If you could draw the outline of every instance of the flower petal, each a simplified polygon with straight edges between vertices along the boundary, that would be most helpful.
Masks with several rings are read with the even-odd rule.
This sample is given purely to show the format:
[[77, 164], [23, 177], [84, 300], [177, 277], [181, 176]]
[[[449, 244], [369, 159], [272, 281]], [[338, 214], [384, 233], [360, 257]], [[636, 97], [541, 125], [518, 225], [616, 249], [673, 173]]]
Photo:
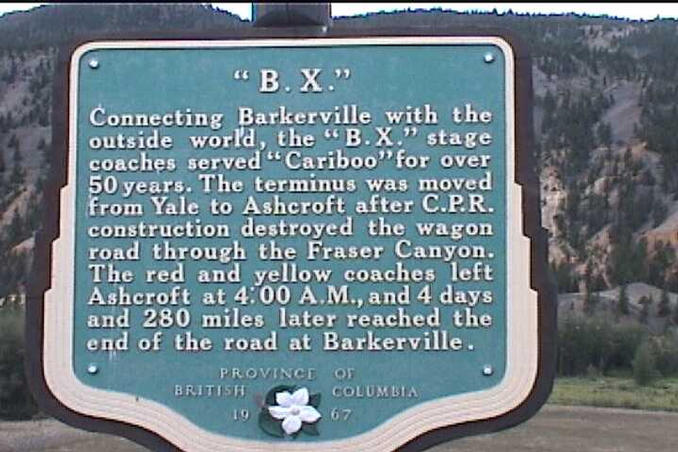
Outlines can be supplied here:
[[291, 396], [291, 400], [293, 405], [303, 406], [308, 404], [309, 400], [309, 391], [305, 388], [300, 388], [294, 392]]
[[308, 423], [313, 423], [320, 419], [321, 415], [314, 407], [310, 406], [300, 407], [300, 412], [299, 416], [302, 421]]
[[277, 406], [269, 406], [268, 408], [270, 415], [276, 419], [283, 419], [291, 415], [291, 409], [287, 407]]
[[275, 397], [276, 399], [276, 403], [281, 406], [284, 407], [290, 407], [292, 404], [292, 395], [287, 391], [281, 391], [283, 392], [278, 392]]
[[301, 429], [302, 422], [299, 416], [287, 416], [282, 423], [282, 427], [285, 432], [289, 435], [293, 434], [297, 432]]

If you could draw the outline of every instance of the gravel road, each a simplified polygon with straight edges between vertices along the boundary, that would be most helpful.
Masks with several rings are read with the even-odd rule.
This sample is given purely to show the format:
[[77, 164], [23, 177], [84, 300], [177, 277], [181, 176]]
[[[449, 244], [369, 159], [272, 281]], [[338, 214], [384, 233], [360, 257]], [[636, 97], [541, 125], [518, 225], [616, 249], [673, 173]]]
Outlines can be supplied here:
[[[565, 407], [548, 405], [529, 421], [515, 428], [494, 434], [466, 438], [432, 448], [428, 452], [485, 452], [489, 451], [510, 452], [515, 451], [526, 452], [675, 452], [678, 448], [678, 413], [666, 413], [613, 409], [605, 409], [582, 407]], [[54, 420], [44, 420], [31, 422], [0, 422], [0, 452], [143, 452], [147, 450], [121, 438], [99, 434], [94, 434], [74, 429]]]

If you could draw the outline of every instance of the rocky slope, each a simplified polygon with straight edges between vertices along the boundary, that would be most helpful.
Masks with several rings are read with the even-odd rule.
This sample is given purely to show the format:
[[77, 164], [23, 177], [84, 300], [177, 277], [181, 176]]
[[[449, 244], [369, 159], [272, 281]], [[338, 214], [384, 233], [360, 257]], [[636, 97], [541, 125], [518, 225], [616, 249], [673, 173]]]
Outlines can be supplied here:
[[[335, 28], [429, 26], [452, 29], [483, 26], [507, 28], [525, 41], [533, 58], [536, 172], [540, 173], [543, 223], [549, 230], [549, 247], [552, 269], [560, 291], [602, 290], [635, 280], [678, 292], [678, 278], [674, 248], [678, 243], [678, 151], [673, 143], [677, 104], [678, 27], [674, 21], [639, 22], [576, 16], [545, 16], [443, 13], [418, 11], [398, 14], [379, 14], [335, 20]], [[247, 25], [233, 16], [201, 5], [48, 5], [26, 13], [11, 13], [0, 18], [0, 226], [0, 257], [9, 264], [0, 271], [0, 286], [5, 294], [25, 283], [33, 230], [40, 226], [39, 200], [45, 178], [50, 174], [45, 155], [60, 151], [50, 146], [51, 83], [56, 55], [76, 36], [113, 31], [221, 30], [225, 39], [236, 29]]]

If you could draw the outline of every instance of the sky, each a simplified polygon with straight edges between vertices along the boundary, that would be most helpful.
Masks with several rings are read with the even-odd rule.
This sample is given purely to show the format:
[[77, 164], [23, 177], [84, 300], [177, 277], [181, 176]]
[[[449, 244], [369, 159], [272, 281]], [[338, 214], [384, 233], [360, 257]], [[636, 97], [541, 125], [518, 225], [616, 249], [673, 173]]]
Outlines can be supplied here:
[[[352, 3], [332, 3], [332, 13], [334, 17], [349, 16], [371, 12], [401, 10], [409, 8], [418, 8], [422, 9], [439, 8], [461, 11], [475, 10], [484, 11], [490, 11], [496, 8], [499, 13], [505, 12], [510, 9], [517, 13], [564, 13], [573, 12], [581, 14], [586, 13], [592, 15], [608, 15], [614, 17], [651, 20], [657, 17], [668, 18], [678, 18], [678, 3], [596, 3], [592, 2], [570, 3], [444, 3], [412, 3], [408, 2], [386, 3], [369, 3], [356, 2]], [[251, 20], [251, 3], [212, 3], [215, 7], [229, 11], [247, 20]], [[20, 10], [28, 10], [40, 5], [42, 3], [0, 3], [0, 15], [8, 12]]]

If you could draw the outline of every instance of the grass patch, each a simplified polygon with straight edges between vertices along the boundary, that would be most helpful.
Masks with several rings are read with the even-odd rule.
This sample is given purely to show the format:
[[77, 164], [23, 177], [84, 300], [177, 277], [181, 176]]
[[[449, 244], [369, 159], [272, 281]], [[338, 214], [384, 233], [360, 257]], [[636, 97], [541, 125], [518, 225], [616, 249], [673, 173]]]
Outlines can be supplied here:
[[678, 412], [678, 378], [669, 378], [657, 380], [653, 385], [642, 387], [637, 385], [632, 378], [618, 377], [574, 377], [572, 378], [557, 378], [550, 398], [548, 403], [562, 405], [579, 405], [601, 407], [612, 407], [661, 411], [669, 411]]

